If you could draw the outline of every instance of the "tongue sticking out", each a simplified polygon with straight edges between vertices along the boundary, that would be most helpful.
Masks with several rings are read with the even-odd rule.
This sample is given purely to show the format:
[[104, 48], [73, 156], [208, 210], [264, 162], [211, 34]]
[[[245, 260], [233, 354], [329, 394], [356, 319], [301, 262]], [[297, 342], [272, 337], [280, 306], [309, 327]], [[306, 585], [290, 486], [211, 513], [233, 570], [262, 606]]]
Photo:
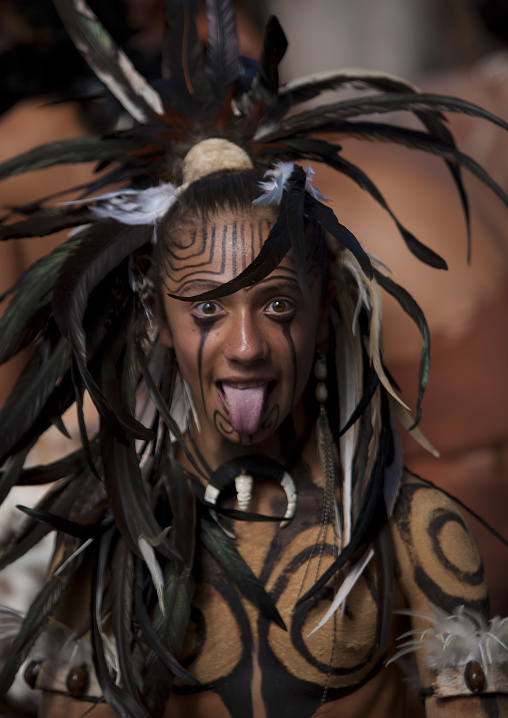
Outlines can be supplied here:
[[253, 387], [240, 389], [224, 383], [223, 388], [226, 399], [229, 417], [233, 430], [239, 434], [247, 435], [251, 435], [256, 433], [260, 427], [262, 416], [267, 385]]

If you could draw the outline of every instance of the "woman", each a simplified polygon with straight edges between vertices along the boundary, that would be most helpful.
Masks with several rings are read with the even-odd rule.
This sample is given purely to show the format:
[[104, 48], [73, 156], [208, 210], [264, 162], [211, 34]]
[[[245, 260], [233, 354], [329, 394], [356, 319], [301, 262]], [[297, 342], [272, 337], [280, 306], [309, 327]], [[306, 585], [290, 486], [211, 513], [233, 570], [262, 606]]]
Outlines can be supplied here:
[[[72, 147], [73, 153], [115, 162], [107, 182], [129, 177], [132, 187], [66, 206], [55, 216], [40, 207], [8, 233], [86, 225], [20, 281], [4, 322], [4, 360], [34, 339], [37, 351], [4, 409], [0, 454], [10, 460], [2, 477], [3, 492], [16, 482], [58, 480], [21, 537], [15, 537], [1, 559], [7, 564], [52, 527], [60, 531], [51, 576], [23, 623], [6, 660], [0, 690], [4, 690], [33, 646], [25, 678], [43, 692], [39, 715], [80, 715], [95, 701], [97, 716], [194, 715], [402, 715], [404, 699], [399, 669], [382, 665], [396, 653], [396, 609], [409, 608], [417, 638], [420, 677], [429, 715], [477, 714], [506, 709], [501, 663], [506, 660], [504, 624], [487, 624], [487, 595], [480, 558], [463, 519], [447, 497], [403, 471], [394, 417], [409, 429], [413, 422], [393, 389], [382, 361], [378, 286], [388, 290], [414, 318], [426, 339], [425, 320], [408, 294], [374, 266], [357, 241], [323, 203], [308, 171], [292, 161], [314, 155], [368, 183], [358, 169], [343, 162], [337, 147], [317, 135], [332, 123], [333, 110], [285, 115], [290, 106], [348, 79], [342, 74], [278, 89], [277, 67], [286, 43], [276, 19], [269, 21], [262, 60], [256, 76], [238, 60], [230, 14], [209, 14], [208, 50], [203, 72], [192, 37], [192, 6], [175, 4], [171, 37], [178, 52], [168, 59], [170, 82], [159, 90], [115, 76], [111, 83], [139, 123], [131, 130]], [[48, 467], [21, 468], [30, 445], [75, 399], [79, 417], [85, 392], [96, 405], [101, 423], [98, 435], [89, 437], [81, 420], [82, 450]], [[361, 81], [400, 94], [399, 104], [415, 107], [432, 134], [413, 135], [453, 163], [461, 159], [431, 106], [439, 100], [415, 96], [403, 82], [374, 76]], [[337, 128], [351, 115], [390, 106], [390, 92], [366, 104], [337, 103]], [[90, 20], [62, 5], [61, 12], [82, 46]], [[439, 265], [440, 259], [403, 231], [409, 246], [425, 261]], [[457, 635], [474, 633], [478, 646], [457, 647]], [[395, 128], [358, 126], [356, 132], [397, 134]], [[61, 162], [67, 148], [59, 147], [43, 153]], [[37, 158], [33, 155], [9, 166], [15, 172]], [[429, 364], [424, 351], [421, 394]]]

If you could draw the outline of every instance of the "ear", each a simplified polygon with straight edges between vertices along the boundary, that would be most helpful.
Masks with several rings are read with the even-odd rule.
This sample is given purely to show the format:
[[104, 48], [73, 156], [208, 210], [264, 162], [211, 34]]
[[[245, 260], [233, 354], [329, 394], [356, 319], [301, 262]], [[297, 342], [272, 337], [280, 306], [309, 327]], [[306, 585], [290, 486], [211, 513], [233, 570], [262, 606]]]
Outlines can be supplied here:
[[166, 319], [159, 328], [159, 342], [167, 348], [174, 348], [173, 335]]
[[156, 293], [153, 299], [154, 303], [153, 311], [157, 318], [158, 328], [158, 339], [161, 344], [167, 348], [174, 349], [174, 342], [165, 307], [164, 301], [159, 287], [157, 294]]

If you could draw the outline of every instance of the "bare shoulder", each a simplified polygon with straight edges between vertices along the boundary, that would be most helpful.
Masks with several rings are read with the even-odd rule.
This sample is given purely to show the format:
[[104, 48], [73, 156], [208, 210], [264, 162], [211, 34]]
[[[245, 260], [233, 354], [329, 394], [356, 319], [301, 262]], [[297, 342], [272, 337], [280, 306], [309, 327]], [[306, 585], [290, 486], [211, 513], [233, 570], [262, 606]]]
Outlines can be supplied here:
[[86, 713], [94, 717], [92, 718], [115, 718], [118, 714], [112, 709], [104, 703], [95, 704], [75, 699], [67, 695], [63, 695], [54, 693], [43, 692], [39, 703], [38, 718], [82, 718]]
[[415, 610], [426, 611], [429, 601], [451, 614], [459, 605], [466, 605], [484, 614], [488, 613], [488, 595], [481, 557], [472, 534], [462, 513], [455, 502], [439, 489], [408, 473], [404, 477], [392, 522], [397, 576], [402, 592], [409, 607]]

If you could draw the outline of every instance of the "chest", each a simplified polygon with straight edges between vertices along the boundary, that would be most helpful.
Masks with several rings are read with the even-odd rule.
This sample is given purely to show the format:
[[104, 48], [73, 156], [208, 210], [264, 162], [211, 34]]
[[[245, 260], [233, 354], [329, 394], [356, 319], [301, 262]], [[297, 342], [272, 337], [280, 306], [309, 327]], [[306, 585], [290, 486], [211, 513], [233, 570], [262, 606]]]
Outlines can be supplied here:
[[[329, 608], [343, 578], [341, 573], [321, 591], [304, 602], [300, 600], [337, 556], [339, 540], [333, 527], [333, 511], [326, 505], [323, 489], [304, 473], [298, 477], [298, 503], [295, 515], [288, 525], [281, 529], [278, 521], [257, 522], [220, 519], [221, 524], [236, 537], [233, 542], [237, 551], [263, 587], [280, 614], [287, 630], [268, 619], [238, 587], [233, 566], [219, 564], [204, 547], [200, 549], [190, 624], [181, 658], [184, 665], [200, 681], [201, 687], [217, 691], [232, 715], [247, 715], [245, 704], [260, 699], [265, 707], [267, 718], [283, 715], [289, 699], [293, 717], [312, 715], [322, 702], [343, 697], [375, 675], [382, 664], [383, 654], [378, 647], [379, 611], [381, 585], [376, 557], [372, 559], [341, 608], [318, 631], [312, 633]], [[275, 517], [283, 517], [286, 507], [285, 496], [279, 486], [268, 484], [255, 485], [249, 511]], [[180, 684], [174, 687], [178, 694], [197, 690]]]

